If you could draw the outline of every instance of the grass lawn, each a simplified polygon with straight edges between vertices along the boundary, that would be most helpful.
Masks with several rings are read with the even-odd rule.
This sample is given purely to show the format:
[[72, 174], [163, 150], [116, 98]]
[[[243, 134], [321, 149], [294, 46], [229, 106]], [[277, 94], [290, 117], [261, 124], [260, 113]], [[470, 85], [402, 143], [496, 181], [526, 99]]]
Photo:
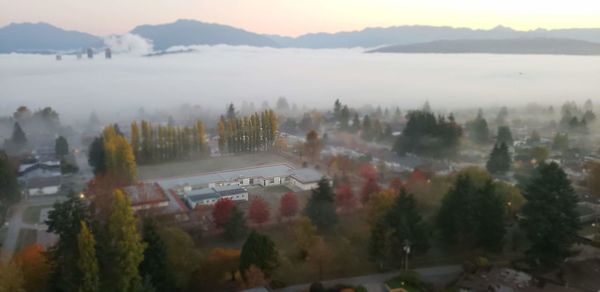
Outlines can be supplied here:
[[150, 180], [163, 178], [190, 175], [202, 173], [236, 169], [269, 164], [284, 163], [292, 165], [294, 164], [284, 157], [275, 153], [270, 153], [265, 152], [259, 153], [242, 154], [229, 156], [216, 157], [186, 161], [180, 161], [149, 165], [143, 165], [138, 167], [138, 173], [140, 180]]
[[23, 214], [23, 220], [25, 223], [32, 224], [39, 223], [40, 217], [40, 213], [42, 209], [52, 207], [52, 205], [47, 205], [45, 206], [32, 206], [26, 209]]
[[16, 251], [20, 251], [23, 248], [29, 245], [36, 243], [37, 239], [37, 230], [33, 229], [21, 229], [19, 232], [16, 245]]

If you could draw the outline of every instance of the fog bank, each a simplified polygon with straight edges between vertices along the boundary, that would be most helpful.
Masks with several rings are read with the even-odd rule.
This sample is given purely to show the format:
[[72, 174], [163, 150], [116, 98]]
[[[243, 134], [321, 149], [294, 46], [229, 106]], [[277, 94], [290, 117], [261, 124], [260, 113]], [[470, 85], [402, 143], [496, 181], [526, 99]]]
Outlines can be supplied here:
[[78, 60], [73, 56], [63, 56], [63, 61], [55, 61], [54, 56], [42, 55], [0, 55], [0, 114], [12, 113], [18, 105], [25, 105], [34, 109], [48, 105], [57, 109], [63, 116], [78, 113], [85, 117], [92, 111], [113, 113], [134, 110], [142, 106], [148, 110], [177, 106], [186, 103], [222, 110], [227, 102], [253, 101], [258, 107], [266, 99], [272, 104], [277, 97], [284, 96], [291, 102], [311, 107], [330, 106], [336, 97], [353, 106], [369, 104], [396, 105], [404, 108], [419, 106], [427, 99], [435, 107], [472, 107], [536, 102], [545, 103], [560, 103], [566, 100], [581, 101], [600, 97], [600, 57], [558, 56], [395, 54], [363, 54], [361, 50], [309, 50], [217, 46], [213, 47], [195, 47], [196, 52], [147, 57], [121, 54], [115, 54], [111, 60], [106, 60], [103, 55], [98, 55], [92, 60]]

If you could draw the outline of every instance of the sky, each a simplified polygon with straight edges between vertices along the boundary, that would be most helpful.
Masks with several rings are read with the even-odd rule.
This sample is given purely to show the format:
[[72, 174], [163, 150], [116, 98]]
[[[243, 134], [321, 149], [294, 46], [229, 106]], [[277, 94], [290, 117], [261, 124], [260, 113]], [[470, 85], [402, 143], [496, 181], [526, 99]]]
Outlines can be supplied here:
[[443, 25], [487, 29], [502, 25], [521, 30], [541, 28], [581, 28], [600, 27], [600, 1], [596, 0], [409, 0], [51, 0], [0, 0], [0, 27], [13, 22], [47, 22], [67, 29], [87, 32], [99, 35], [121, 34], [129, 31], [137, 25], [166, 23], [181, 19], [192, 19], [235, 26], [252, 32], [293, 36], [314, 32], [330, 32], [358, 30], [368, 27], [403, 25]]

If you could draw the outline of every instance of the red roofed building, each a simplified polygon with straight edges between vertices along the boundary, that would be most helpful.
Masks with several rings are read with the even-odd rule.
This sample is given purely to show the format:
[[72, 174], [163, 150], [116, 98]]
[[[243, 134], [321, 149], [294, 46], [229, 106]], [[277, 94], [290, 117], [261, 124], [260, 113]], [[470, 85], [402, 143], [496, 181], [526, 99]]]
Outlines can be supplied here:
[[424, 183], [428, 181], [429, 179], [425, 172], [422, 171], [418, 169], [415, 169], [411, 174], [408, 180], [408, 184]]
[[164, 218], [171, 218], [177, 221], [185, 221], [189, 220], [188, 214], [189, 210], [179, 197], [178, 195], [171, 191], [166, 191], [156, 183], [140, 183], [130, 186], [124, 187], [123, 190], [131, 201], [132, 209], [136, 212]]

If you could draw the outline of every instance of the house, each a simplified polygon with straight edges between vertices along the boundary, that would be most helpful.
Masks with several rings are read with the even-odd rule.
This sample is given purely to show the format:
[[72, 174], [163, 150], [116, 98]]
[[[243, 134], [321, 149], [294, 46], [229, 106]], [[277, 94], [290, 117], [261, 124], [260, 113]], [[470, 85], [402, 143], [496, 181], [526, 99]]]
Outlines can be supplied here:
[[190, 208], [195, 209], [199, 205], [213, 205], [220, 199], [230, 199], [234, 201], [248, 201], [248, 191], [244, 188], [237, 186], [224, 186], [222, 187], [212, 187], [193, 190], [188, 192], [183, 196], [187, 203]]
[[301, 168], [303, 169], [298, 169], [293, 172], [289, 177], [289, 183], [303, 190], [310, 190], [318, 187], [318, 182], [322, 179], [322, 175], [318, 172], [308, 168]]
[[26, 185], [27, 194], [30, 196], [35, 196], [52, 195], [57, 194], [60, 188], [61, 184], [61, 176], [49, 176], [47, 177], [34, 177], [27, 180]]

